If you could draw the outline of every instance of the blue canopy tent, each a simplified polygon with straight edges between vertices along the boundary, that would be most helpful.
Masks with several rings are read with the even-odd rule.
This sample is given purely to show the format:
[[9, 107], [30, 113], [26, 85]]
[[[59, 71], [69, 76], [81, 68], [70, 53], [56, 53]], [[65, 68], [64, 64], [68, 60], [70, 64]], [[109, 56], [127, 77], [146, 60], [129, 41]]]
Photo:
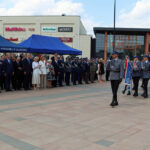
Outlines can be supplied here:
[[24, 47], [13, 43], [4, 38], [5, 37], [0, 36], [0, 52], [27, 52], [27, 48], [24, 48]]
[[68, 46], [61, 42], [59, 38], [46, 36], [37, 35], [33, 35], [26, 40], [19, 44], [20, 45], [24, 47], [27, 47], [28, 48], [28, 52], [31, 53], [38, 53], [53, 54], [54, 52], [58, 52], [56, 53], [63, 55], [67, 54], [74, 55], [82, 55], [82, 51], [72, 48]]

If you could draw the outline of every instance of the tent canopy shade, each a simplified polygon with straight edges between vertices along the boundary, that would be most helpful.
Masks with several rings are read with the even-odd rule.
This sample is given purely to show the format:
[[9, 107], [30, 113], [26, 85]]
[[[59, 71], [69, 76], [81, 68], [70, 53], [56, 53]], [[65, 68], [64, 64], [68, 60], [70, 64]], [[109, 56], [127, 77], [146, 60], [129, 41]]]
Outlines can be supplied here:
[[72, 48], [68, 46], [61, 42], [59, 38], [46, 36], [36, 35], [32, 35], [32, 36], [28, 38], [28, 39], [24, 41], [19, 44], [20, 45], [24, 47], [27, 47], [28, 48], [28, 52], [33, 53], [39, 53], [52, 54], [56, 52], [59, 54], [66, 55], [64, 54], [77, 55], [82, 55], [82, 51]]
[[0, 36], [0, 52], [27, 52], [27, 48], [24, 47], [17, 44], [15, 44], [11, 42], [4, 38], [5, 37]]

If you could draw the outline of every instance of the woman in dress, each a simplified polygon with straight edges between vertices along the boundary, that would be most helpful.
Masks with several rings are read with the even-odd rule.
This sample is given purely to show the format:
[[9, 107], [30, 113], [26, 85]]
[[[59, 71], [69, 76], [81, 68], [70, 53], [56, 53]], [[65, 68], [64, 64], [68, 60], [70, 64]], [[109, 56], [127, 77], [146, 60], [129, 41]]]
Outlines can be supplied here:
[[47, 75], [48, 84], [48, 88], [51, 88], [52, 86], [52, 81], [56, 80], [55, 79], [55, 73], [53, 65], [52, 66], [52, 61], [49, 61], [49, 63], [48, 67], [49, 71]]
[[40, 59], [37, 57], [35, 57], [33, 63], [32, 64], [33, 72], [32, 79], [32, 83], [34, 87], [35, 91], [37, 88], [38, 86], [39, 88], [40, 82], [40, 70], [41, 64], [40, 66], [38, 60]]
[[103, 79], [104, 71], [104, 66], [103, 59], [101, 57], [99, 60], [99, 68], [98, 66], [99, 70], [99, 83], [103, 83]]
[[41, 65], [40, 70], [41, 71], [40, 78], [40, 88], [46, 88], [46, 83], [47, 85], [46, 81], [46, 77], [47, 73], [46, 66], [47, 63], [44, 56], [41, 56], [39, 63]]

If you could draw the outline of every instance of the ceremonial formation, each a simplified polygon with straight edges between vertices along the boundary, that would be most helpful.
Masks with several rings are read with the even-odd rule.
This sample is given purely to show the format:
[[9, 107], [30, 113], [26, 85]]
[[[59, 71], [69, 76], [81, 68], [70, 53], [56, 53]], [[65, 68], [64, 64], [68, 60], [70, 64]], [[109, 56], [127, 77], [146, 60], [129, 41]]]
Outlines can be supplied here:
[[[143, 92], [141, 96], [145, 98], [148, 98], [148, 83], [150, 76], [150, 68], [149, 57], [150, 56], [146, 55], [143, 56], [141, 61], [140, 61], [138, 56], [134, 56], [133, 62], [132, 60], [131, 62], [129, 58], [127, 55], [125, 61], [120, 60], [118, 57], [119, 53], [117, 52], [113, 52], [112, 56], [112, 60], [107, 63], [107, 67], [105, 68], [110, 68], [110, 75], [111, 85], [113, 96], [112, 101], [110, 105], [111, 106], [113, 107], [118, 105], [117, 94], [117, 90], [118, 92], [119, 85], [122, 81], [123, 78], [125, 78], [124, 82], [125, 86], [124, 90], [122, 92], [124, 95], [127, 90], [127, 95], [131, 95], [131, 90], [133, 90], [134, 91], [133, 96], [136, 97], [138, 96], [139, 81], [142, 80], [142, 84], [141, 87], [143, 88]], [[132, 85], [132, 80], [133, 82], [133, 88]]]

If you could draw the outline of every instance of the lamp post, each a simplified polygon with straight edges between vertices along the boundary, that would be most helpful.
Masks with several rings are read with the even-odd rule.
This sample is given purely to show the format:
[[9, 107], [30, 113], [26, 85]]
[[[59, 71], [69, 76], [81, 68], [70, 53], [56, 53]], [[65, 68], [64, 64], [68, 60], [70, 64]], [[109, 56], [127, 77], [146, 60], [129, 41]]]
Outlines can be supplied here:
[[115, 51], [115, 46], [116, 42], [115, 41], [116, 27], [116, 0], [114, 0], [114, 26], [113, 39], [113, 51]]

